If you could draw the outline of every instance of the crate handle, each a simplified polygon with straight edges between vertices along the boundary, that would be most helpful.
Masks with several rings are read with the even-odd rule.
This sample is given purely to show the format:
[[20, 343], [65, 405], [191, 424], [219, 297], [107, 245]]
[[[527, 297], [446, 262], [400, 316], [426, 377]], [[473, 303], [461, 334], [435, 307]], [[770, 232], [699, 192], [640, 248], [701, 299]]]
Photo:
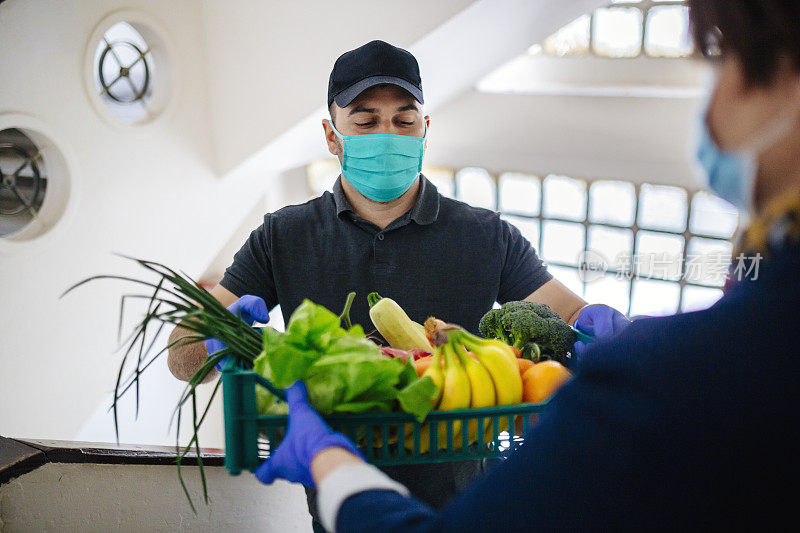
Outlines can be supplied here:
[[[286, 403], [286, 394], [285, 390], [277, 387], [268, 380], [258, 373], [254, 372], [256, 382], [265, 388], [271, 393]], [[228, 357], [224, 363], [223, 372], [231, 372], [243, 370], [244, 368], [241, 360], [233, 357]]]
[[259, 374], [256, 374], [256, 382], [266, 388], [270, 392], [277, 397], [286, 403], [286, 394], [285, 389], [280, 389], [275, 386], [268, 380]]

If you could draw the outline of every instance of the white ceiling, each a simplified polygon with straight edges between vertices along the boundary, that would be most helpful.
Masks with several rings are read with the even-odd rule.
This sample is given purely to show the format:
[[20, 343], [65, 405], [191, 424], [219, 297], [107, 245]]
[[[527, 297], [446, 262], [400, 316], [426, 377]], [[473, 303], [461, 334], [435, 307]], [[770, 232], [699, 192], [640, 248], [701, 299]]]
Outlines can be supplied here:
[[393, 0], [281, 1], [245, 0], [205, 0], [202, 4], [208, 62], [208, 86], [216, 146], [218, 171], [223, 174], [302, 120], [305, 116], [326, 103], [328, 77], [334, 62], [340, 54], [374, 39], [381, 39], [401, 47], [407, 47], [471, 4], [475, 0], [407, 0], [400, 2]]
[[699, 108], [709, 76], [708, 67], [698, 60], [641, 58], [620, 60], [592, 57], [551, 57], [539, 55], [522, 54], [489, 73], [473, 88], [433, 113], [427, 157], [428, 163], [458, 168], [469, 165], [485, 167], [495, 172], [510, 170], [537, 174], [560, 173], [589, 178], [618, 178], [638, 182], [670, 183], [694, 188], [698, 185], [691, 163], [691, 149]]
[[693, 135], [693, 120], [698, 104], [698, 99], [669, 99], [546, 95], [541, 96], [489, 94], [472, 90], [456, 99], [432, 116], [426, 160], [428, 164], [452, 167], [481, 166], [493, 172], [518, 171], [539, 174], [558, 173], [587, 178], [617, 178], [640, 182], [669, 183], [695, 188], [696, 182], [690, 163], [690, 148]]

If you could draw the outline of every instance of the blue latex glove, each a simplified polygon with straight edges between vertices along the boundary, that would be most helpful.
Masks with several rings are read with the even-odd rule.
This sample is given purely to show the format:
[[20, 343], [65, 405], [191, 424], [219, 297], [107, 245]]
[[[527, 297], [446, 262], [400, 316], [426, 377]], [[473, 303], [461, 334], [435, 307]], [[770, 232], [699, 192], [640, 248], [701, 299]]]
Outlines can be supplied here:
[[344, 435], [332, 430], [308, 402], [308, 393], [304, 383], [299, 380], [286, 390], [289, 413], [288, 431], [284, 439], [271, 456], [254, 472], [258, 480], [269, 485], [277, 479], [285, 479], [292, 482], [299, 482], [306, 486], [315, 486], [310, 470], [310, 463], [316, 454], [330, 447], [341, 447], [364, 459], [354, 443]]
[[[612, 337], [626, 328], [631, 323], [622, 313], [608, 306], [601, 304], [592, 304], [585, 307], [580, 311], [579, 315], [574, 324], [575, 328], [594, 337], [599, 340]], [[580, 359], [587, 349], [588, 344], [581, 341], [576, 341], [574, 349], [575, 355]]]
[[[257, 321], [261, 323], [267, 323], [269, 319], [269, 312], [263, 299], [257, 296], [251, 295], [243, 295], [227, 308], [230, 312], [238, 316], [250, 326]], [[221, 340], [211, 338], [205, 341], [206, 351], [210, 355], [227, 347]], [[221, 371], [224, 366], [226, 358], [224, 358], [214, 366]]]

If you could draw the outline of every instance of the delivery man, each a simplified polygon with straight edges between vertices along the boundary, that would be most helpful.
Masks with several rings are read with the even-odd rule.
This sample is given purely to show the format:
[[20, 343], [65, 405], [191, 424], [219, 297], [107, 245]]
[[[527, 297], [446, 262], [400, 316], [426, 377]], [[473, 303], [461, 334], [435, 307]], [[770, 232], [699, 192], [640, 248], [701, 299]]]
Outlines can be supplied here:
[[[589, 305], [552, 277], [520, 231], [493, 212], [441, 196], [433, 184], [420, 173], [431, 119], [423, 113], [423, 93], [418, 63], [411, 53], [382, 41], [372, 41], [337, 58], [330, 76], [327, 99], [331, 118], [322, 122], [328, 150], [341, 161], [342, 173], [333, 189], [318, 198], [265, 215], [263, 225], [253, 231], [212, 293], [222, 304], [251, 323], [268, 321], [268, 310], [280, 304], [286, 321], [305, 297], [332, 310], [341, 309], [350, 290], [358, 294], [351, 311], [352, 321], [371, 331], [366, 295], [373, 291], [397, 301], [414, 321], [422, 322], [431, 314], [476, 332], [480, 318], [497, 302], [528, 300], [546, 303], [570, 324], [578, 320], [580, 328], [599, 337], [611, 336], [629, 323], [619, 312], [602, 305]], [[433, 507], [442, 507], [463, 486], [482, 471], [480, 461], [385, 468], [386, 474], [408, 486], [414, 495]], [[176, 345], [169, 352], [168, 365], [175, 376], [186, 381], [209, 354], [221, 346], [212, 339], [205, 348], [202, 344]], [[315, 529], [321, 530], [314, 504], [314, 491], [309, 489], [309, 502]], [[189, 333], [179, 327], [172, 332], [171, 341]]]
[[526, 439], [526, 444], [442, 510], [435, 510], [414, 498], [408, 489], [362, 461], [352, 443], [343, 435], [332, 432], [306, 402], [305, 386], [300, 381], [289, 389], [289, 430], [286, 438], [255, 475], [264, 482], [314, 476], [323, 523], [330, 529], [367, 532], [476, 531], [638, 531], [667, 530], [774, 531], [796, 522], [799, 464], [796, 433], [800, 423], [800, 354], [797, 343], [797, 309], [800, 302], [800, 0], [690, 0], [696, 43], [718, 59], [718, 78], [708, 109], [703, 115], [697, 155], [709, 188], [753, 216], [733, 261], [734, 282], [719, 302], [705, 311], [636, 321], [615, 338], [589, 346], [572, 380], [556, 394]]

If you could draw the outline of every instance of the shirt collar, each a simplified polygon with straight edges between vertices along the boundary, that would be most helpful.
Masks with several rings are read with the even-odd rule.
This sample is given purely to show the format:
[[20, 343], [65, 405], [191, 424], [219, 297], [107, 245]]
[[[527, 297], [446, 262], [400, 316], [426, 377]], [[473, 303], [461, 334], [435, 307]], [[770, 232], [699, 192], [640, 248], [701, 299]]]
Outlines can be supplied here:
[[[420, 185], [418, 197], [408, 214], [413, 221], [420, 225], [427, 225], [436, 221], [438, 217], [440, 202], [438, 190], [424, 175], [420, 175]], [[332, 190], [334, 201], [338, 216], [345, 212], [350, 212], [356, 214], [346, 196], [341, 182], [342, 178], [340, 174], [334, 185]]]

